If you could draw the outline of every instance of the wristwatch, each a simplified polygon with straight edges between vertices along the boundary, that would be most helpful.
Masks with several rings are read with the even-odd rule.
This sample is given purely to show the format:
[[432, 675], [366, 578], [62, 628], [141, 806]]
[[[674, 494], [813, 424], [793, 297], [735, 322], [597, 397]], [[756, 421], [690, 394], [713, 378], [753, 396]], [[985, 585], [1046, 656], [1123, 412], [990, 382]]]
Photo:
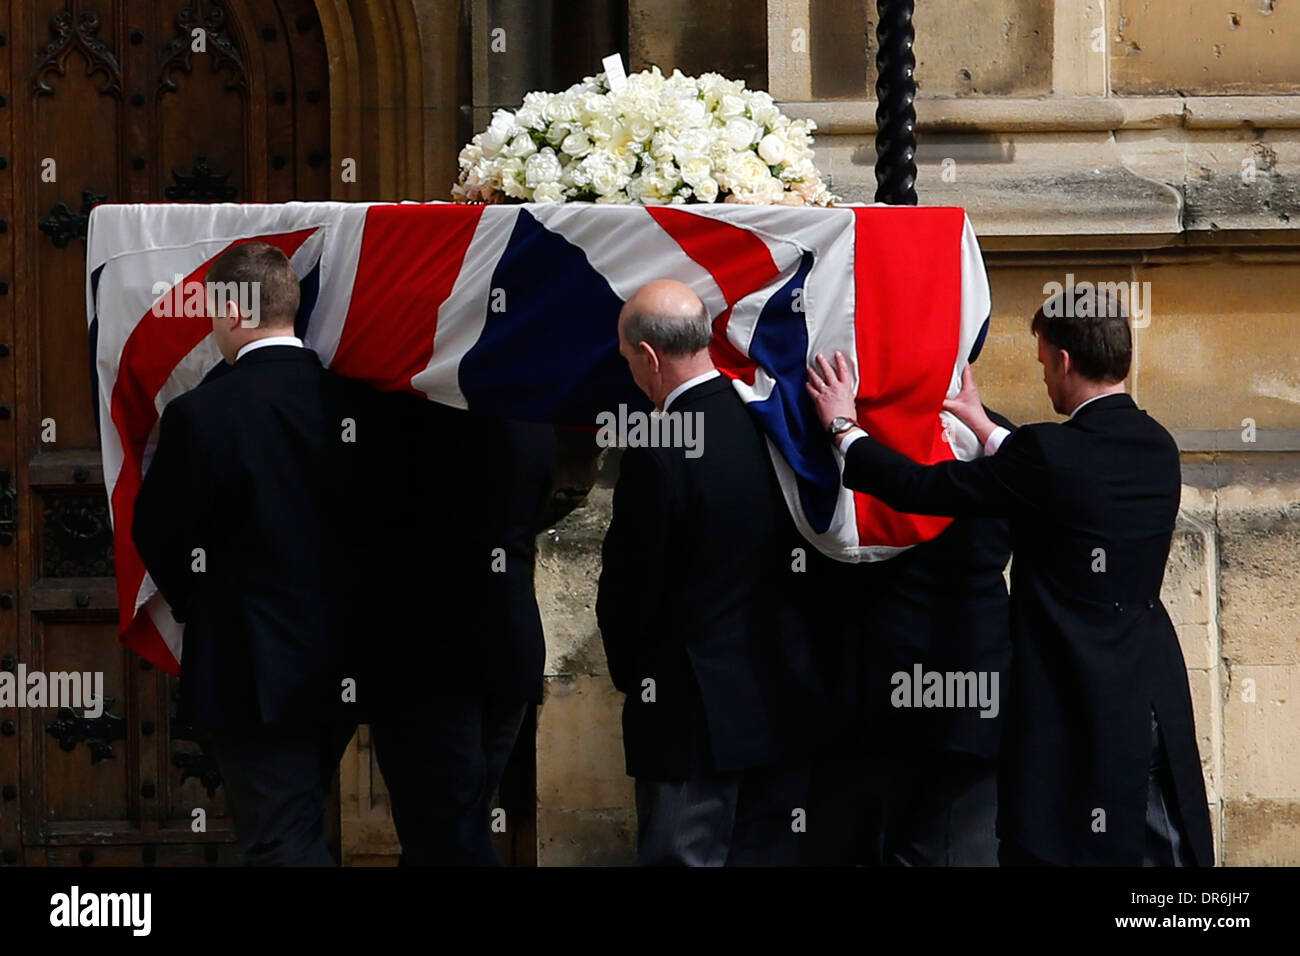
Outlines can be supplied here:
[[828, 431], [832, 437], [840, 435], [851, 429], [860, 427], [857, 422], [852, 419], [840, 416], [836, 416], [831, 422]]

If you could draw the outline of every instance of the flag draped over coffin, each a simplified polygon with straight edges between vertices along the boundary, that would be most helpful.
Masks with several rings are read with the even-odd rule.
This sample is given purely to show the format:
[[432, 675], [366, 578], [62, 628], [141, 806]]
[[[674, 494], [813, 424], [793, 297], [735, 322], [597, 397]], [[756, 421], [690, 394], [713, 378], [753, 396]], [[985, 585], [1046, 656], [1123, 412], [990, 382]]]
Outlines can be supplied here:
[[857, 378], [861, 422], [872, 434], [917, 460], [931, 462], [975, 454], [975, 438], [940, 407], [959, 388], [962, 365], [981, 348], [990, 308], [987, 278], [973, 230], [961, 208], [862, 206], [827, 208], [726, 205], [655, 207], [566, 204], [475, 206], [439, 203], [323, 203], [99, 205], [92, 212], [88, 231], [87, 304], [106, 486], [110, 497], [122, 639], [142, 655], [174, 673], [180, 656], [180, 629], [143, 566], [130, 537], [135, 495], [152, 456], [161, 411], [171, 398], [198, 385], [221, 361], [207, 317], [175, 313], [177, 283], [203, 282], [209, 263], [235, 243], [257, 239], [282, 248], [300, 276], [303, 296], [296, 329], [327, 367], [385, 389], [418, 392], [438, 402], [524, 420], [594, 428], [598, 412], [647, 407], [618, 352], [616, 321], [621, 304], [642, 284], [654, 278], [677, 278], [696, 290], [714, 320], [713, 357], [762, 425], [791, 512], [804, 536], [822, 552], [842, 561], [877, 561], [940, 533], [948, 519], [904, 515], [840, 485], [841, 464], [822, 430], [803, 384], [812, 355], [845, 352]]

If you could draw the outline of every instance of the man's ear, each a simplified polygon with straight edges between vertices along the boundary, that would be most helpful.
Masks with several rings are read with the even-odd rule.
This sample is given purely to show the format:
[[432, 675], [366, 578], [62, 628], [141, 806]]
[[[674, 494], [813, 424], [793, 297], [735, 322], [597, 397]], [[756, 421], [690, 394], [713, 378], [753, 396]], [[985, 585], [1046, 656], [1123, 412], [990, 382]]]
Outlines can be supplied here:
[[225, 317], [229, 331], [233, 331], [241, 326], [242, 322], [242, 318], [238, 303], [232, 298], [227, 298], [225, 303], [226, 313]]
[[660, 370], [660, 360], [654, 348], [646, 341], [642, 340], [638, 345], [638, 349], [646, 359], [653, 373], [658, 374]]
[[1062, 348], [1057, 351], [1062, 377], [1068, 377], [1073, 367], [1072, 360], [1068, 350]]

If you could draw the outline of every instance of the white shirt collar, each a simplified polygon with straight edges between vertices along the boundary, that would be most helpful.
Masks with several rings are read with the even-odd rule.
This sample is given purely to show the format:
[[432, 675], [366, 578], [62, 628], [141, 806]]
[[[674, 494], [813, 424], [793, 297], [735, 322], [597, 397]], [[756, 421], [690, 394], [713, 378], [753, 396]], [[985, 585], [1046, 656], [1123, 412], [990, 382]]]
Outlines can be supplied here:
[[236, 362], [246, 354], [262, 347], [288, 345], [286, 346], [305, 347], [301, 339], [292, 335], [281, 335], [260, 338], [246, 344], [239, 349], [236, 356]]
[[695, 386], [719, 376], [720, 372], [716, 369], [712, 369], [680, 384], [667, 395], [663, 404], [663, 411], [668, 411], [672, 403], [684, 392]]
[[1116, 394], [1125, 394], [1117, 392], [1111, 392], [1094, 396], [1081, 403], [1070, 413], [1069, 418], [1073, 419], [1082, 408], [1102, 398], [1109, 397]]

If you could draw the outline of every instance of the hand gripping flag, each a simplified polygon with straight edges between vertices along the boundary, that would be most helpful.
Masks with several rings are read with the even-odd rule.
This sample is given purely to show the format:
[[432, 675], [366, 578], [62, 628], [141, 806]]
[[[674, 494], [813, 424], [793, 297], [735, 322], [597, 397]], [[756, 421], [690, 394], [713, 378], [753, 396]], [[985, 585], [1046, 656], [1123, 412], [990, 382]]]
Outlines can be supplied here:
[[959, 389], [962, 368], [981, 348], [990, 310], [988, 282], [974, 233], [962, 209], [871, 206], [824, 208], [724, 205], [642, 207], [576, 204], [474, 206], [440, 203], [325, 203], [99, 205], [91, 214], [88, 236], [87, 303], [105, 478], [113, 522], [121, 636], [126, 644], [170, 672], [178, 669], [181, 633], [130, 540], [134, 499], [151, 458], [161, 411], [171, 398], [198, 385], [221, 360], [200, 298], [188, 295], [214, 259], [234, 244], [258, 239], [283, 249], [300, 277], [303, 292], [296, 330], [331, 369], [385, 389], [422, 393], [434, 401], [528, 421], [595, 427], [597, 414], [624, 406], [648, 409], [618, 353], [616, 322], [621, 304], [642, 284], [657, 277], [681, 279], [698, 293], [714, 320], [713, 357], [763, 427], [787, 503], [803, 536], [824, 554], [848, 562], [882, 560], [940, 533], [949, 519], [899, 514], [877, 500], [841, 487], [841, 466], [803, 387], [812, 356], [844, 351], [856, 378], [860, 421], [871, 434], [918, 461], [929, 463], [978, 453], [973, 435], [940, 408]]

